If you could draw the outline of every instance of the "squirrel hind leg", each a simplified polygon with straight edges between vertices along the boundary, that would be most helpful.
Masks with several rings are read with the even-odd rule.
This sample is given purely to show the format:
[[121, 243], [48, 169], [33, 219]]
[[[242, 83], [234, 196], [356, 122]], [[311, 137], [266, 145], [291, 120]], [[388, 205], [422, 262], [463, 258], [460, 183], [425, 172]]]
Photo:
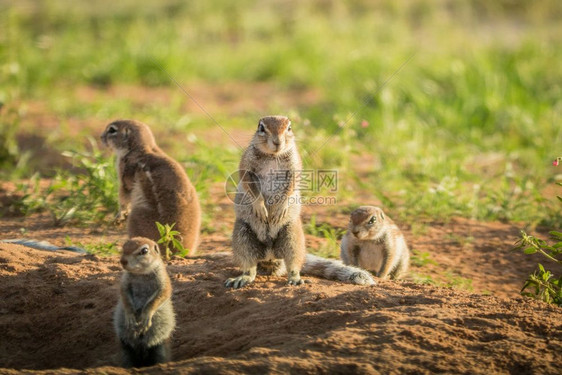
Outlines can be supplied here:
[[142, 352], [135, 347], [121, 340], [122, 355], [121, 358], [122, 366], [125, 368], [140, 367], [142, 364]]
[[304, 281], [300, 276], [300, 272], [305, 260], [306, 253], [305, 248], [304, 234], [300, 220], [288, 224], [280, 230], [272, 246], [273, 252], [276, 258], [283, 259], [286, 267], [289, 285], [300, 285], [304, 283]]
[[160, 363], [164, 363], [169, 361], [171, 357], [171, 350], [169, 340], [167, 340], [157, 345], [151, 347], [147, 347], [143, 345], [135, 346], [129, 344], [121, 340], [122, 354], [122, 367], [129, 368], [135, 367], [135, 368], [152, 366]]
[[408, 267], [408, 260], [406, 259], [401, 259], [400, 261], [392, 271], [389, 276], [391, 280], [397, 280], [402, 278], [406, 274]]
[[239, 265], [242, 270], [243, 274], [237, 277], [227, 279], [225, 283], [225, 287], [230, 287], [237, 289], [242, 287], [254, 281], [257, 274], [258, 261], [264, 258], [265, 251], [262, 244], [259, 240], [249, 224], [237, 218], [235, 222], [232, 238], [232, 249], [235, 262]]
[[171, 357], [171, 350], [169, 340], [165, 340], [165, 341], [159, 344], [149, 348], [148, 347], [146, 351], [145, 366], [150, 366], [170, 361]]

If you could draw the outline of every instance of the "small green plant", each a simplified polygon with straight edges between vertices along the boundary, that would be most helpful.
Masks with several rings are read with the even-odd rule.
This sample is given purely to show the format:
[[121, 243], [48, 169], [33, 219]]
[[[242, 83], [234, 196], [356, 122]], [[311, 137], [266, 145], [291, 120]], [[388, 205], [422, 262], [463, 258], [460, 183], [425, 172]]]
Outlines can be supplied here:
[[[521, 294], [527, 296], [549, 303], [553, 303], [562, 306], [562, 273], [556, 276], [549, 270], [539, 263], [536, 271], [527, 278], [521, 290]], [[546, 241], [532, 236], [522, 231], [521, 238], [516, 244], [515, 249], [522, 249], [525, 254], [533, 254], [538, 253], [561, 266], [562, 264], [562, 233], [555, 231], [549, 232], [550, 236], [554, 243], [549, 243]]]
[[61, 226], [71, 223], [84, 225], [93, 222], [100, 223], [110, 214], [118, 211], [118, 181], [115, 169], [114, 163], [100, 152], [94, 141], [90, 139], [93, 151], [80, 153], [76, 152], [63, 152], [64, 156], [71, 158], [72, 165], [78, 172], [74, 174], [65, 170], [59, 170], [47, 188], [41, 190], [39, 174], [35, 174], [27, 183], [18, 184], [18, 191], [24, 192], [21, 198], [11, 204], [10, 210], [28, 215], [34, 212], [47, 210], [51, 215], [55, 226]]
[[418, 250], [412, 249], [412, 254], [410, 258], [410, 262], [413, 266], [418, 267], [422, 267], [428, 264], [437, 265], [439, 264], [432, 258], [429, 252], [422, 252]]
[[27, 183], [17, 183], [17, 191], [22, 193], [21, 197], [18, 198], [13, 201], [8, 208], [8, 212], [19, 214], [26, 216], [32, 213], [44, 210], [47, 206], [48, 194], [44, 194], [41, 190], [40, 185], [40, 177], [36, 172]]
[[94, 141], [90, 139], [93, 151], [85, 153], [69, 152], [64, 152], [63, 155], [72, 159], [73, 165], [81, 171], [76, 176], [65, 171], [59, 171], [49, 189], [48, 193], [62, 193], [48, 208], [57, 227], [72, 221], [83, 223], [88, 222], [100, 222], [109, 214], [117, 212], [118, 208], [117, 178], [114, 163], [103, 155], [95, 145]]
[[470, 291], [473, 291], [472, 279], [462, 277], [455, 272], [448, 269], [444, 274], [447, 280], [443, 285], [448, 287]]
[[160, 235], [160, 239], [156, 242], [162, 245], [164, 249], [164, 255], [167, 261], [169, 260], [172, 254], [179, 255], [177, 256], [183, 257], [188, 256], [189, 250], [184, 247], [181, 242], [181, 235], [179, 231], [173, 230], [175, 223], [171, 224], [162, 224], [156, 221], [156, 225]]
[[430, 275], [428, 275], [416, 272], [410, 272], [409, 276], [414, 283], [421, 284], [426, 284], [433, 285], [441, 287], [446, 287], [463, 290], [469, 291], [473, 291], [472, 279], [462, 277], [462, 276], [451, 270], [446, 270], [445, 272], [440, 274], [436, 280]]
[[[562, 273], [559, 268], [557, 276], [549, 270], [545, 269], [543, 265], [539, 263], [536, 271], [527, 278], [521, 290], [521, 294], [527, 296], [541, 300], [548, 303], [553, 303], [562, 307]], [[522, 249], [525, 254], [539, 254], [562, 267], [562, 232], [554, 231], [549, 231], [550, 239], [555, 242], [551, 243], [527, 234], [527, 233], [521, 230], [521, 237], [514, 249], [518, 250]], [[557, 157], [551, 165], [558, 166], [562, 160], [562, 157]], [[562, 197], [557, 196], [558, 201], [562, 203]], [[562, 187], [562, 182], [556, 184]]]
[[430, 275], [426, 275], [419, 273], [414, 272], [410, 272], [410, 278], [411, 276], [413, 282], [417, 284], [438, 285], [438, 284]]

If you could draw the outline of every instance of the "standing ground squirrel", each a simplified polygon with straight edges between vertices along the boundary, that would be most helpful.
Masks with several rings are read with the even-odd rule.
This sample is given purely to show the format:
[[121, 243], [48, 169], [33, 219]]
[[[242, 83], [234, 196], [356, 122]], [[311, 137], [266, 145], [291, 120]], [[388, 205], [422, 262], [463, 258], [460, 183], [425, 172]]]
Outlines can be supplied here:
[[235, 259], [242, 269], [243, 275], [228, 279], [225, 284], [228, 287], [239, 288], [254, 281], [258, 268], [276, 276], [288, 275], [289, 285], [299, 285], [303, 283], [299, 273], [365, 285], [376, 284], [369, 272], [355, 267], [343, 265], [340, 261], [327, 259], [305, 253], [305, 241], [300, 214], [301, 210], [300, 194], [296, 175], [301, 171], [302, 166], [289, 119], [282, 116], [269, 116], [261, 119], [250, 145], [242, 157], [239, 167], [240, 180], [235, 201], [236, 220], [232, 237], [232, 246]]
[[302, 169], [301, 159], [296, 146], [290, 120], [283, 116], [269, 116], [259, 120], [258, 128], [249, 146], [242, 156], [239, 166], [240, 179], [235, 200], [236, 219], [232, 237], [233, 256], [244, 272], [241, 276], [226, 280], [226, 286], [238, 288], [254, 281], [257, 273], [258, 262], [282, 259], [287, 269], [289, 285], [299, 285], [304, 283], [299, 274], [305, 258], [305, 241], [300, 214], [301, 210], [300, 193], [295, 181], [295, 173]]
[[168, 361], [170, 357], [169, 338], [175, 327], [175, 318], [171, 300], [172, 288], [170, 280], [156, 243], [146, 238], [137, 237], [129, 240], [123, 245], [121, 261], [124, 271], [120, 286], [120, 299], [114, 314], [114, 327], [123, 349], [123, 366], [128, 367], [135, 367], [148, 366]]
[[341, 258], [344, 263], [356, 266], [371, 271], [381, 278], [389, 276], [393, 279], [398, 279], [407, 271], [409, 260], [409, 251], [403, 235], [400, 230], [390, 218], [384, 214], [380, 208], [371, 206], [362, 206], [351, 213], [348, 229], [341, 242]]
[[167, 155], [157, 146], [152, 133], [147, 125], [133, 120], [119, 120], [111, 123], [107, 126], [101, 137], [103, 143], [111, 147], [117, 155], [117, 167], [120, 184], [119, 196], [120, 208], [117, 219], [123, 221], [128, 214], [128, 233], [130, 238], [138, 236], [147, 237], [155, 241], [160, 238], [155, 222], [163, 224], [175, 224], [174, 229], [180, 232], [183, 246], [193, 252], [198, 242], [201, 218], [199, 201], [195, 190], [181, 165]]

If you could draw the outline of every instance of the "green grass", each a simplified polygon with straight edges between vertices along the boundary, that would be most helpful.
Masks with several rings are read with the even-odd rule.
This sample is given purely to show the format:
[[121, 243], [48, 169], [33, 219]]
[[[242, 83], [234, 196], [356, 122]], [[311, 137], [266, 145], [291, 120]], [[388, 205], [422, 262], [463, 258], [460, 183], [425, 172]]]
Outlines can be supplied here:
[[[561, 220], [561, 209], [542, 191], [557, 178], [551, 162], [562, 141], [562, 72], [556, 63], [562, 59], [562, 36], [558, 20], [562, 14], [562, 7], [558, 1], [544, 1], [537, 4], [521, 1], [410, 1], [352, 2], [344, 4], [320, 1], [285, 3], [249, 1], [214, 1], [208, 2], [152, 1], [141, 7], [131, 0], [120, 2], [75, 3], [54, 1], [4, 3], [0, 19], [0, 99], [3, 105], [0, 134], [0, 164], [3, 177], [15, 180], [35, 174], [34, 168], [25, 167], [25, 158], [14, 141], [19, 126], [25, 129], [30, 120], [27, 110], [39, 101], [63, 127], [74, 121], [96, 121], [101, 127], [115, 117], [134, 117], [154, 125], [156, 131], [173, 133], [170, 148], [184, 164], [206, 206], [212, 208], [214, 199], [207, 194], [209, 185], [226, 177], [235, 167], [240, 150], [200, 140], [190, 149], [185, 134], [217, 126], [201, 112], [187, 113], [183, 104], [190, 100], [173, 84], [166, 71], [187, 89], [196, 81], [217, 87], [225, 82], [270, 83], [271, 91], [265, 99], [267, 111], [291, 114], [307, 168], [339, 169], [340, 186], [338, 197], [350, 201], [358, 187], [374, 194], [395, 219], [412, 224], [424, 221], [445, 221], [454, 216], [552, 226]], [[139, 104], [127, 97], [109, 99], [103, 92], [115, 84], [167, 88], [171, 100], [164, 106], [151, 103]], [[227, 107], [211, 113], [226, 129], [253, 128], [262, 111], [252, 107], [233, 115]], [[316, 103], [280, 106], [274, 98], [289, 89], [318, 92]], [[47, 144], [62, 153], [74, 144], [63, 131], [49, 137]], [[77, 88], [86, 86], [101, 88], [100, 96], [86, 101], [74, 94]], [[375, 157], [361, 174], [354, 168], [357, 156], [369, 153]], [[383, 83], [411, 56], [410, 62], [383, 87]], [[321, 147], [332, 134], [328, 146]]]
[[453, 288], [466, 290], [469, 291], [473, 291], [472, 279], [465, 278], [452, 271], [446, 271], [444, 275], [446, 277], [446, 281], [442, 285]]
[[417, 267], [422, 267], [429, 264], [435, 265], [439, 265], [438, 264], [435, 260], [431, 258], [431, 254], [428, 252], [423, 252], [413, 249], [412, 248], [411, 253], [410, 262], [412, 266]]
[[[435, 279], [431, 276], [423, 273], [413, 272], [409, 272], [409, 276], [414, 283], [421, 284], [426, 284], [463, 290], [470, 291], [470, 292], [474, 291], [472, 279], [466, 278], [459, 275], [452, 271], [449, 270], [440, 275], [443, 279], [443, 281], [439, 281]], [[485, 291], [485, 294], [490, 294], [490, 291]]]
[[316, 219], [316, 215], [313, 215], [309, 221], [310, 222], [304, 224], [304, 229], [305, 233], [325, 239], [325, 240], [318, 249], [310, 249], [310, 253], [327, 258], [339, 258], [340, 252], [340, 246], [339, 244], [342, 237], [345, 232], [343, 229], [332, 227], [326, 223], [317, 224]]
[[67, 152], [63, 155], [69, 158], [74, 171], [58, 170], [46, 189], [41, 188], [38, 174], [34, 175], [29, 181], [18, 184], [18, 191], [22, 193], [21, 198], [12, 202], [7, 212], [20, 213], [26, 215], [40, 211], [46, 211], [50, 213], [54, 226], [60, 226], [71, 224], [84, 226], [93, 223], [111, 222], [108, 218], [118, 212], [118, 188], [117, 175], [113, 161], [104, 156], [96, 147], [92, 140], [90, 140], [93, 151], [80, 153], [76, 152]]
[[110, 242], [102, 241], [98, 243], [88, 244], [84, 244], [80, 242], [75, 243], [67, 236], [65, 239], [66, 246], [75, 246], [83, 249], [87, 251], [88, 253], [97, 255], [106, 256], [112, 256], [120, 253], [120, 248], [117, 242]]

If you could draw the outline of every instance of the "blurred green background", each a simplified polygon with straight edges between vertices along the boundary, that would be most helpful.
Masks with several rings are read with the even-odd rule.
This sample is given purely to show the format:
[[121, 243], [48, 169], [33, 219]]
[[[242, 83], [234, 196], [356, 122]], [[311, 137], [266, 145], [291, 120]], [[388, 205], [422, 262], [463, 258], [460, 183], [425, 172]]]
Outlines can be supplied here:
[[307, 168], [340, 169], [339, 198], [351, 208], [357, 196], [372, 196], [403, 221], [446, 220], [455, 216], [553, 226], [561, 220], [554, 182], [561, 177], [551, 161], [562, 154], [562, 22], [562, 1], [428, 1], [335, 1], [323, 0], [301, 1], [62, 1], [0, 1], [0, 164], [4, 181], [27, 181], [31, 176], [52, 177], [71, 169], [60, 152], [93, 150], [86, 136], [97, 138], [107, 123], [116, 118], [133, 118], [149, 123], [166, 150], [185, 165], [206, 205], [213, 205], [210, 186], [220, 183], [236, 166], [241, 150], [227, 138], [220, 138], [221, 129], [176, 86], [174, 79], [242, 144], [246, 145], [259, 117], [273, 112], [291, 116]]

